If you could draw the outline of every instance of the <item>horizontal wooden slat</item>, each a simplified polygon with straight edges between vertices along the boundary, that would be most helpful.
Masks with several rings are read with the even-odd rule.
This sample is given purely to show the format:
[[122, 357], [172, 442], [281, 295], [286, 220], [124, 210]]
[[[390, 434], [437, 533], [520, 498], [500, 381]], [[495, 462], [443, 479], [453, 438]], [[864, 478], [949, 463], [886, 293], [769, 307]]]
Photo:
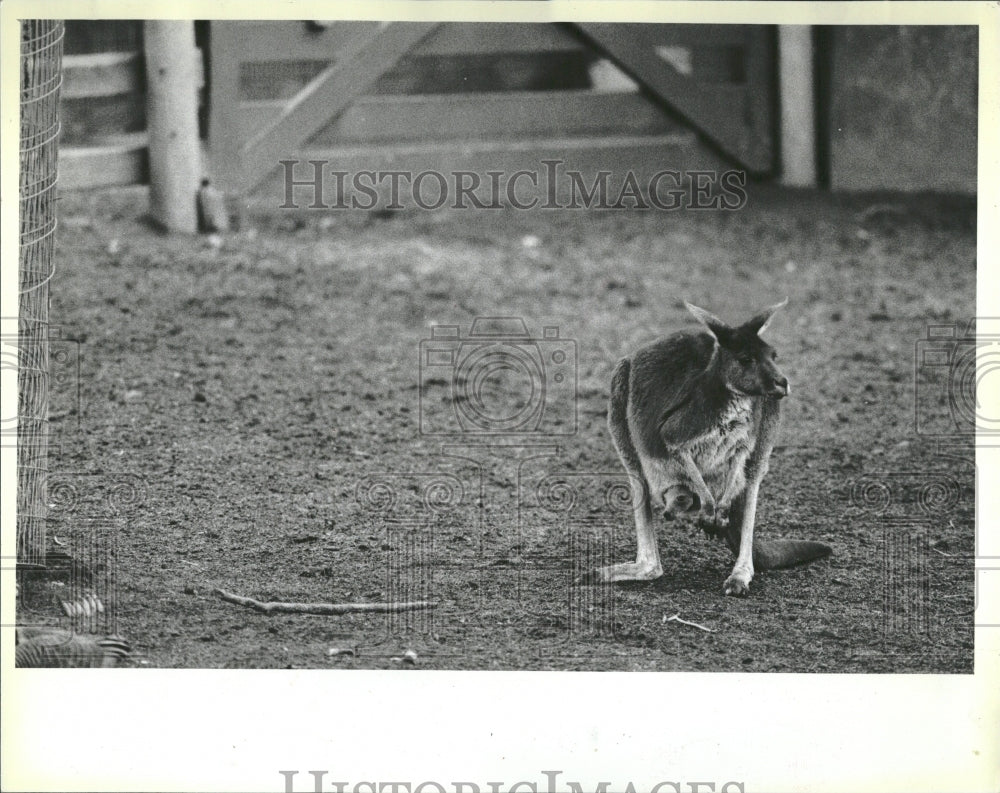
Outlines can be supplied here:
[[142, 54], [138, 52], [110, 52], [84, 55], [66, 55], [63, 59], [63, 82], [60, 96], [65, 99], [72, 99], [110, 96], [143, 91], [144, 87]]
[[381, 76], [367, 93], [389, 95], [441, 94], [510, 91], [580, 90], [591, 87], [587, 71], [594, 59], [582, 50], [577, 52], [513, 53], [443, 57], [435, 56], [404, 57], [389, 71]]
[[705, 46], [744, 45], [747, 41], [747, 26], [742, 25], [710, 24], [642, 24], [642, 39], [652, 44], [691, 46]]
[[[413, 50], [413, 54], [444, 56], [464, 54], [477, 54], [577, 51], [583, 46], [571, 33], [556, 25], [545, 23], [447, 23]], [[325, 29], [310, 32], [304, 22], [271, 22], [224, 22], [232, 26], [241, 43], [241, 52], [254, 61], [299, 60], [334, 58], [337, 52], [349, 47], [354, 38], [365, 33], [379, 23], [365, 22], [332, 22]]]
[[578, 39], [559, 26], [547, 23], [449, 23], [444, 25], [414, 49], [413, 55], [428, 55], [447, 56], [467, 54], [482, 55], [486, 54], [511, 53], [562, 52], [580, 50], [583, 46]]
[[695, 47], [691, 49], [693, 72], [693, 77], [697, 80], [718, 83], [742, 83], [746, 81], [746, 53], [744, 47], [737, 45], [722, 45], [711, 47]]
[[234, 22], [213, 23], [213, 27], [226, 24], [234, 37], [239, 40], [241, 59], [247, 62], [264, 62], [290, 60], [334, 60], [339, 52], [350, 48], [351, 43], [358, 37], [368, 35], [380, 25], [376, 22], [334, 22], [321, 31], [309, 32], [304, 22], [279, 22], [242, 21]]
[[109, 136], [145, 130], [146, 117], [145, 95], [141, 93], [129, 93], [115, 96], [98, 96], [87, 98], [64, 98], [60, 103], [61, 141], [63, 145], [91, 145]]
[[64, 56], [115, 51], [138, 51], [142, 50], [143, 34], [143, 20], [105, 19], [67, 19], [65, 23]]
[[280, 100], [287, 101], [292, 98], [319, 74], [331, 64], [331, 59], [314, 60], [253, 61], [240, 63], [239, 70], [238, 98], [242, 101], [263, 101]]
[[58, 165], [60, 189], [86, 189], [100, 187], [147, 183], [149, 178], [148, 167], [147, 136], [143, 133], [121, 137], [121, 141], [111, 145], [96, 147], [60, 147]]
[[488, 154], [502, 156], [510, 152], [536, 152], [551, 149], [591, 152], [602, 150], [665, 148], [693, 145], [697, 135], [685, 131], [663, 135], [617, 135], [593, 137], [550, 137], [512, 141], [488, 140], [470, 140], [459, 143], [449, 142], [432, 142], [376, 148], [361, 145], [336, 147], [303, 147], [300, 156], [321, 159], [331, 154], [333, 163], [339, 155], [347, 158], [366, 157], [379, 163], [398, 162], [400, 157], [438, 153], [446, 156], [450, 154], [459, 156]]
[[[145, 89], [144, 62], [142, 52], [108, 52], [82, 55], [66, 55], [63, 59], [63, 82], [60, 93], [61, 99], [82, 99], [123, 95], [130, 93], [142, 93]], [[196, 49], [196, 81], [199, 88], [204, 84], [204, 71], [201, 51]]]
[[[482, 55], [504, 53], [571, 52], [584, 49], [585, 45], [564, 26], [550, 23], [446, 23], [413, 50], [415, 56]], [[243, 52], [252, 56], [253, 60], [318, 59], [335, 56], [336, 52], [350, 46], [351, 41], [378, 23], [364, 22], [333, 22], [323, 30], [310, 32], [304, 22], [270, 22], [227, 22], [237, 27]], [[741, 25], [704, 25], [658, 24], [643, 26], [647, 40], [662, 44], [733, 45], [745, 43], [746, 33]]]
[[661, 134], [670, 131], [674, 126], [663, 112], [636, 93], [604, 94], [587, 91], [464, 94], [443, 96], [395, 97], [396, 101], [365, 100], [351, 107], [338, 119], [313, 139], [314, 144], [343, 142], [424, 141], [439, 139], [507, 139], [546, 135], [584, 136], [605, 133], [630, 134]]
[[[349, 106], [342, 115], [313, 138], [310, 145], [340, 145], [353, 142], [422, 141], [445, 139], [506, 139], [547, 134], [585, 136], [604, 132], [622, 134], [664, 134], [679, 127], [662, 110], [637, 93], [600, 93], [588, 91], [561, 91], [405, 96], [365, 96]], [[246, 136], [281, 113], [283, 105], [279, 102], [242, 104], [240, 108], [241, 135]]]

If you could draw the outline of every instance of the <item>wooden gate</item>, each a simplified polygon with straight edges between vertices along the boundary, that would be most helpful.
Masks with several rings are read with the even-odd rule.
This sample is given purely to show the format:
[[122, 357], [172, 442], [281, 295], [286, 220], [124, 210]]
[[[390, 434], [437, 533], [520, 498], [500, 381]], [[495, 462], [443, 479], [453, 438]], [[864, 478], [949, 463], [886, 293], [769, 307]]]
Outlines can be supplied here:
[[397, 167], [466, 169], [537, 167], [541, 158], [597, 152], [601, 163], [619, 162], [630, 168], [647, 161], [657, 167], [713, 167], [726, 160], [760, 176], [774, 172], [773, 29], [763, 26], [590, 24], [307, 22], [212, 22], [211, 29], [210, 130], [211, 168], [216, 181], [228, 191], [247, 192], [274, 175], [282, 159], [322, 159], [337, 163], [340, 169]]
[[774, 138], [775, 118], [773, 30], [765, 26], [718, 25], [586, 24], [576, 26], [601, 49], [627, 70], [653, 94], [675, 110], [723, 151], [751, 172], [764, 175], [773, 171], [775, 156]]

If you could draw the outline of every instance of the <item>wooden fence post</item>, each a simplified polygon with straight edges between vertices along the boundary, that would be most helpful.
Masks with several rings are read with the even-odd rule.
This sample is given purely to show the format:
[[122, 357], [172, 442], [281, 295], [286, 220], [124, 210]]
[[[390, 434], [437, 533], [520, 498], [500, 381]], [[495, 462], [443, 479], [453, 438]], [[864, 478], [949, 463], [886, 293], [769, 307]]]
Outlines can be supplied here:
[[813, 52], [811, 27], [806, 25], [782, 25], [778, 27], [779, 37], [779, 91], [780, 97], [782, 182], [791, 186], [814, 186], [817, 179]]
[[201, 170], [197, 109], [199, 83], [193, 21], [157, 21], [146, 21], [144, 27], [147, 82], [150, 177], [150, 206], [152, 217], [170, 232], [193, 233], [197, 230], [196, 196], [200, 184]]

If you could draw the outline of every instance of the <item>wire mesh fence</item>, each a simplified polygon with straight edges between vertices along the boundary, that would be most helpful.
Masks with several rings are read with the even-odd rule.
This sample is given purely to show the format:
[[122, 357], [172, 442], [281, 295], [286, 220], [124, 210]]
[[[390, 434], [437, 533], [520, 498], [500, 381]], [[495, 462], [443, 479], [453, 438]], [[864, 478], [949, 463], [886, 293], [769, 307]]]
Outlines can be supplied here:
[[42, 565], [45, 560], [45, 536], [47, 457], [49, 349], [49, 284], [54, 271], [56, 216], [57, 150], [59, 131], [58, 101], [62, 77], [63, 22], [58, 20], [22, 20], [20, 53], [19, 316], [16, 349], [18, 373], [18, 410], [16, 435], [18, 444], [17, 551], [19, 565]]

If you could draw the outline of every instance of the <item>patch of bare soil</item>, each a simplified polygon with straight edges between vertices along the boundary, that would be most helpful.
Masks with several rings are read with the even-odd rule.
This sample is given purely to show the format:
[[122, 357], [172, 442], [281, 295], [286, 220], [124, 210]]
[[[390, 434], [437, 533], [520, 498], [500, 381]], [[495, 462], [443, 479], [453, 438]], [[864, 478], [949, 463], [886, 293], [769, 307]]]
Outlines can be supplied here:
[[[159, 235], [143, 221], [145, 193], [135, 190], [63, 196], [51, 317], [81, 361], [53, 386], [51, 535], [79, 546], [117, 549], [92, 566], [122, 632], [137, 650], [133, 664], [167, 667], [542, 669], [877, 672], [971, 672], [973, 655], [974, 455], [966, 432], [951, 420], [950, 372], [914, 364], [929, 325], [956, 326], [958, 347], [975, 304], [975, 206], [966, 199], [937, 196], [842, 196], [754, 187], [740, 212], [489, 211], [365, 213], [249, 210], [240, 229], [219, 239]], [[582, 588], [574, 577], [589, 566], [635, 554], [624, 476], [605, 428], [607, 389], [614, 362], [643, 343], [690, 324], [683, 298], [735, 321], [788, 295], [791, 301], [767, 332], [793, 388], [757, 515], [759, 534], [828, 542], [835, 555], [808, 567], [758, 574], [746, 599], [723, 596], [730, 552], [685, 528], [661, 526], [665, 576], [651, 583]], [[472, 348], [460, 346], [476, 317], [522, 317], [530, 337], [503, 341], [524, 365], [453, 393], [455, 373]], [[435, 600], [434, 610], [339, 615], [263, 614], [220, 599], [214, 588], [262, 600], [324, 603]], [[475, 412], [507, 410], [522, 433], [499, 439], [477, 430]], [[22, 619], [54, 622], [53, 595], [36, 587], [22, 599]], [[460, 335], [426, 357], [433, 324], [458, 325]], [[558, 351], [574, 366], [531, 374], [539, 359]], [[517, 417], [541, 396], [546, 404], [539, 424], [519, 424]]]

